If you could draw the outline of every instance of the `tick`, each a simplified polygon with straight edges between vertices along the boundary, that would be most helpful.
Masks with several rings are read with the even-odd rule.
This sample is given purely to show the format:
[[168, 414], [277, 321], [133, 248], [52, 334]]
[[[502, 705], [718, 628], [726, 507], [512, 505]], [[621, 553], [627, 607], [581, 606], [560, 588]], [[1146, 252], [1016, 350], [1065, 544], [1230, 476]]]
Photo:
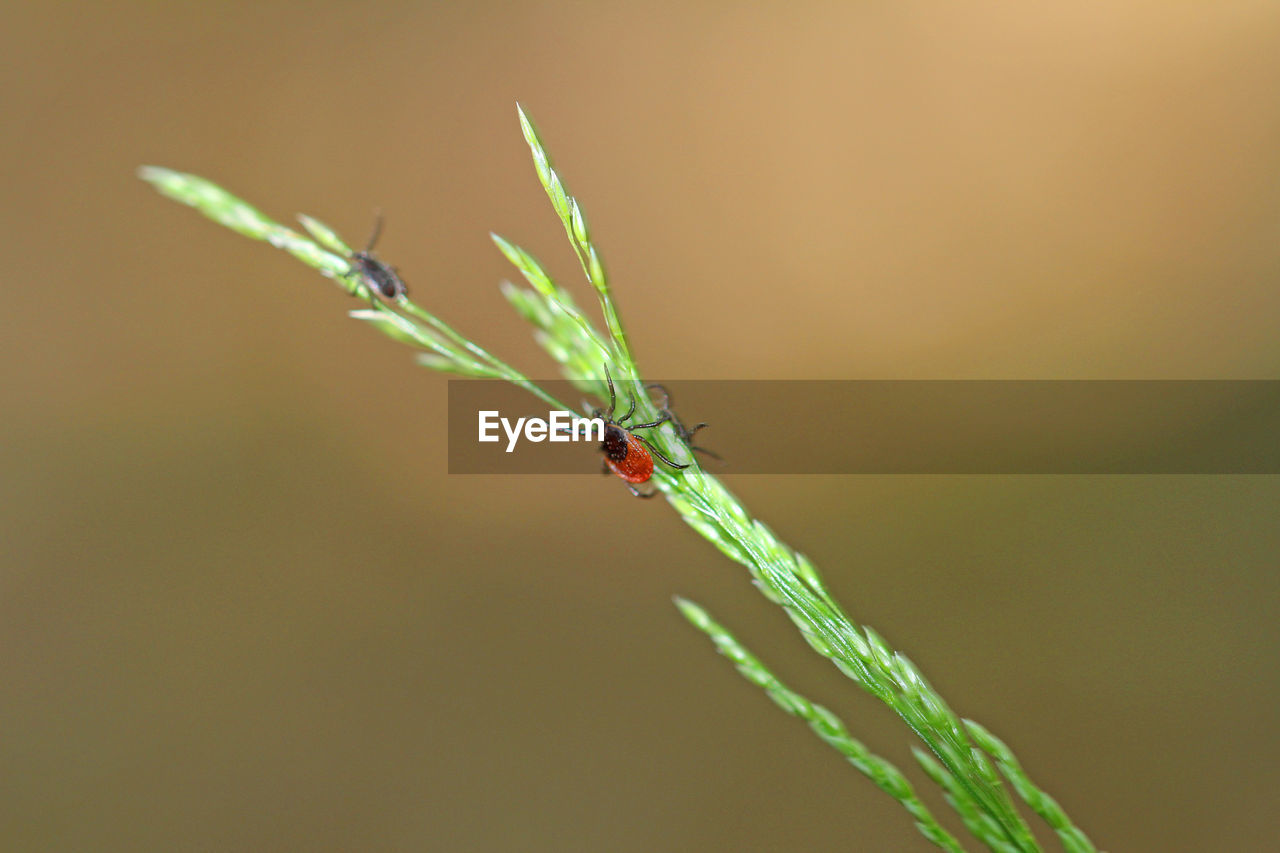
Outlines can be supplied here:
[[614, 418], [616, 407], [616, 392], [606, 364], [605, 371], [609, 394], [609, 407], [603, 410], [593, 410], [592, 416], [602, 418], [605, 423], [604, 438], [599, 448], [604, 455], [602, 473], [611, 472], [627, 483], [632, 494], [638, 497], [651, 498], [657, 493], [653, 491], [642, 491], [638, 486], [649, 481], [653, 473], [655, 456], [669, 467], [679, 470], [690, 466], [672, 461], [646, 439], [635, 434], [635, 430], [655, 427], [671, 420], [670, 412], [665, 413], [654, 422], [626, 425], [635, 412], [637, 402], [632, 398], [627, 413], [619, 418]]
[[380, 235], [383, 221], [379, 211], [370, 239], [365, 249], [351, 254], [348, 259], [351, 266], [348, 276], [358, 275], [372, 297], [375, 292], [387, 300], [395, 300], [407, 294], [408, 289], [396, 270], [373, 255], [372, 251]]

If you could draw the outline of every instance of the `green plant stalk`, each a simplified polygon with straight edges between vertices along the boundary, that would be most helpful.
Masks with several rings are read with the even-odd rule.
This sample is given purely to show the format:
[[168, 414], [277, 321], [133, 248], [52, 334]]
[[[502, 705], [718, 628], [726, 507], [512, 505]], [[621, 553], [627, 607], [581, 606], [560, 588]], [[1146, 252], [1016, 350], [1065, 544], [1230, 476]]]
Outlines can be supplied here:
[[678, 597], [674, 600], [682, 614], [696, 627], [710, 637], [722, 655], [728, 658], [747, 680], [760, 687], [786, 712], [807, 722], [815, 734], [846, 758], [848, 762], [890, 796], [899, 801], [916, 820], [917, 827], [925, 837], [942, 849], [959, 853], [964, 850], [957, 839], [940, 825], [926, 805], [920, 801], [907, 779], [888, 761], [868, 750], [865, 745], [851, 736], [842, 721], [827, 709], [790, 690], [771, 673], [763, 663], [738, 642], [734, 636], [710, 617], [705, 610], [688, 600]]
[[635, 379], [634, 362], [625, 332], [612, 297], [601, 257], [591, 240], [584, 215], [577, 201], [567, 193], [559, 176], [553, 168], [539, 136], [523, 108], [516, 106], [523, 135], [530, 148], [538, 176], [561, 221], [588, 280], [600, 298], [602, 311], [618, 362], [632, 369], [626, 378]]
[[[874, 633], [866, 629], [866, 641], [832, 599], [814, 566], [782, 543], [761, 523], [750, 520], [742, 506], [717, 479], [703, 472], [691, 454], [671, 457], [692, 464], [683, 471], [655, 473], [669, 501], [689, 524], [732, 558], [749, 568], [763, 594], [784, 607], [814, 649], [830, 658], [843, 672], [897, 711], [957, 780], [957, 790], [976, 802], [980, 812], [992, 817], [991, 830], [978, 837], [990, 846], [1013, 844], [1024, 850], [1039, 849], [1032, 835], [1010, 802], [999, 779], [969, 741], [958, 718], [905, 657], [894, 652]], [[519, 109], [521, 124], [538, 176], [580, 257], [599, 257], [582, 222], [581, 208], [560, 180], [530, 119]], [[628, 351], [607, 281], [584, 264], [584, 270], [601, 300], [608, 327], [621, 359]], [[662, 449], [670, 453], [678, 450], [672, 433], [665, 433]], [[619, 372], [635, 378], [639, 371], [625, 361]], [[647, 394], [635, 393], [636, 398], [648, 402]]]
[[518, 370], [502, 361], [402, 294], [394, 302], [395, 311], [377, 297], [359, 277], [348, 259], [353, 251], [330, 227], [314, 218], [300, 214], [299, 219], [315, 242], [274, 221], [244, 201], [202, 177], [154, 166], [143, 166], [138, 175], [168, 197], [195, 208], [208, 217], [252, 239], [264, 240], [285, 250], [334, 281], [351, 294], [369, 302], [369, 308], [349, 311], [351, 317], [365, 321], [392, 339], [429, 352], [420, 354], [419, 362], [438, 370], [507, 381], [532, 393], [556, 409], [576, 414], [576, 410], [553, 397]]
[[[1035, 851], [1039, 846], [1009, 798], [1001, 773], [1071, 851], [1094, 851], [1093, 845], [1052, 800], [1031, 783], [1009, 750], [975, 723], [960, 720], [905, 656], [894, 650], [871, 629], [854, 625], [831, 595], [816, 568], [802, 555], [781, 542], [765, 524], [753, 519], [718, 479], [704, 472], [670, 424], [663, 424], [648, 436], [669, 457], [690, 466], [682, 471], [656, 466], [652, 480], [684, 520], [728, 557], [748, 568], [760, 592], [785, 610], [810, 646], [833, 662], [849, 678], [893, 709], [929, 749], [916, 754], [927, 774], [938, 783], [970, 832], [993, 851]], [[349, 313], [391, 338], [420, 350], [418, 361], [425, 366], [455, 374], [505, 380], [529, 391], [556, 409], [577, 414], [526, 377], [404, 295], [387, 304], [371, 292], [349, 264], [350, 248], [330, 228], [307, 216], [300, 219], [315, 242], [267, 218], [251, 206], [201, 177], [154, 167], [143, 167], [139, 175], [166, 195], [243, 234], [281, 247], [370, 304]], [[584, 273], [599, 299], [608, 334], [602, 336], [570, 297], [526, 251], [494, 234], [495, 243], [529, 283], [529, 289], [503, 282], [502, 294], [535, 328], [538, 341], [579, 389], [603, 398], [605, 357], [623, 394], [636, 399], [639, 416], [652, 421], [658, 414], [640, 379], [601, 261], [579, 204], [566, 190], [529, 118], [520, 110], [520, 121], [539, 178], [565, 228]], [[838, 738], [824, 738], [848, 758], [855, 748]], [[794, 696], [774, 680], [771, 696]], [[687, 618], [697, 612], [686, 602], [680, 608]], [[918, 808], [907, 806], [918, 822], [924, 821]], [[806, 706], [794, 702], [793, 714]]]

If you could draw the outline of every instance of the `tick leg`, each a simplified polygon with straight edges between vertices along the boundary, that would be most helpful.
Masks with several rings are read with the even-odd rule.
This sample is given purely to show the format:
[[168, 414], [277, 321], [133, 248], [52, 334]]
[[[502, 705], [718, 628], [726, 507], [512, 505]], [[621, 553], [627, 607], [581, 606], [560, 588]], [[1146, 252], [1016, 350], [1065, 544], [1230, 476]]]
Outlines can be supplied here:
[[703, 422], [698, 424], [691, 429], [686, 431], [681, 428], [682, 436], [687, 443], [696, 432], [708, 426], [708, 423]]
[[682, 470], [691, 466], [688, 464], [680, 464], [671, 460], [659, 450], [649, 441], [639, 436], [634, 436], [648, 448], [651, 453], [673, 469]]
[[717, 453], [703, 447], [690, 445], [689, 450], [699, 452], [720, 462], [724, 461], [723, 457]]
[[[625, 415], [624, 415], [615, 422], [620, 425], [626, 422], [634, 414], [636, 407], [636, 402], [633, 396], [630, 402], [630, 407]], [[634, 425], [631, 429], [635, 429]]]
[[610, 401], [609, 406], [604, 417], [607, 421], [611, 419], [615, 410], [616, 398], [615, 389], [606, 363], [604, 366]]
[[375, 212], [375, 224], [366, 247], [365, 252], [370, 252], [374, 247], [380, 235], [383, 222], [382, 211], [380, 209]]
[[670, 402], [671, 398], [669, 393], [663, 384], [653, 383], [645, 386], [647, 390], [650, 389], [656, 389], [660, 391], [662, 395], [662, 399], [661, 403], [656, 404], [658, 409], [665, 410], [670, 408]]
[[648, 499], [655, 497], [657, 491], [644, 492], [640, 491], [637, 487], [628, 483], [628, 488], [634, 496], [639, 498]]
[[650, 423], [640, 424], [634, 424], [627, 428], [629, 431], [633, 431], [637, 429], [650, 428], [655, 427], [672, 420], [670, 413], [664, 413], [660, 418]]

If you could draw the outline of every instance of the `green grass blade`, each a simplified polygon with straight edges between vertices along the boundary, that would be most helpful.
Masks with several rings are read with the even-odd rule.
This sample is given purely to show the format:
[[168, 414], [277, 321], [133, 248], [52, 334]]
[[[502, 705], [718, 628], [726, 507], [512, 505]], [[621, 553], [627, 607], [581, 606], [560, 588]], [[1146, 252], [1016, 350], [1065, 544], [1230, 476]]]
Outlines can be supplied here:
[[634, 380], [637, 374], [627, 338], [611, 292], [601, 256], [591, 240], [585, 217], [578, 202], [567, 191], [559, 175], [553, 167], [544, 145], [533, 124], [521, 106], [516, 104], [522, 132], [531, 152], [538, 177], [566, 231], [567, 235], [588, 280], [598, 294], [606, 324], [623, 377]]
[[704, 609], [689, 600], [677, 597], [674, 602], [688, 621], [711, 638], [720, 653], [730, 660], [746, 679], [760, 687], [786, 712], [807, 722], [814, 733], [843, 756], [849, 763], [886, 793], [902, 804], [915, 820], [922, 834], [940, 848], [958, 853], [964, 849], [955, 837], [942, 827], [924, 803], [920, 801], [910, 783], [891, 762], [873, 753], [863, 744], [851, 736], [842, 721], [826, 708], [811, 702], [788, 688], [771, 673], [759, 659], [738, 642], [734, 636], [711, 618]]
[[257, 209], [213, 183], [198, 176], [154, 166], [143, 166], [138, 171], [139, 177], [150, 183], [162, 194], [196, 209], [209, 218], [247, 237], [268, 242], [288, 252], [309, 266], [337, 279], [350, 292], [352, 288], [343, 277], [350, 271], [347, 260], [321, 248], [310, 240], [263, 215]]
[[1022, 800], [1055, 831], [1066, 850], [1076, 853], [1096, 853], [1096, 849], [1085, 833], [1073, 823], [1057, 801], [1033, 783], [1013, 753], [1005, 743], [975, 721], [965, 719], [964, 723], [976, 743], [994, 758], [1001, 774], [1006, 778]]

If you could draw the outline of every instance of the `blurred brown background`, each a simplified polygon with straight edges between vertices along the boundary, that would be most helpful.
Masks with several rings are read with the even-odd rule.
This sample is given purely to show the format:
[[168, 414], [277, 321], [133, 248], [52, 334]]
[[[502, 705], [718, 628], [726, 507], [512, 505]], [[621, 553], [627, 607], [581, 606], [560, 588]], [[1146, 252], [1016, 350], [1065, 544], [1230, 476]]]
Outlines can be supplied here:
[[[205, 174], [281, 219], [306, 210], [360, 241], [377, 206], [388, 215], [382, 255], [399, 266], [417, 297], [536, 375], [552, 371], [493, 285], [513, 273], [487, 238], [491, 228], [526, 246], [576, 288], [577, 270], [520, 139], [514, 102], [529, 108], [605, 252], [637, 352], [650, 375], [678, 378], [1278, 378], [1280, 358], [1280, 7], [1271, 2], [1172, 3], [1151, 0], [1023, 9], [925, 4], [532, 4], [6, 4], [1, 16], [5, 261], [0, 370], [0, 830], [5, 850], [927, 850], [903, 811], [742, 680], [674, 612], [672, 593], [700, 600], [795, 687], [845, 716], [854, 732], [912, 773], [906, 728], [807, 650], [784, 617], [660, 502], [640, 503], [605, 478], [447, 478], [443, 378], [415, 368], [405, 352], [344, 315], [357, 304], [284, 254], [241, 238], [158, 196], [133, 175], [146, 162]], [[822, 567], [849, 610], [911, 655], [959, 712], [991, 726], [1099, 844], [1111, 850], [1263, 850], [1275, 839], [1280, 484], [1273, 478], [738, 478], [728, 477], [751, 508]]]

